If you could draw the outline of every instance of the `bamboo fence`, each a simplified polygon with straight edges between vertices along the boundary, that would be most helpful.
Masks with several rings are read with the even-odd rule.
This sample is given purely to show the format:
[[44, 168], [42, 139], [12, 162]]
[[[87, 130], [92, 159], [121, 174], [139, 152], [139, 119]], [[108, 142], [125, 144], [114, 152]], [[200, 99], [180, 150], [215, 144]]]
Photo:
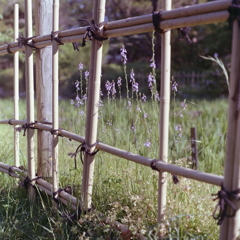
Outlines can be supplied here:
[[[31, 0], [25, 0], [25, 6], [26, 10], [25, 19], [26, 24], [25, 37], [30, 38], [33, 45], [38, 48], [52, 46], [52, 123], [34, 122], [34, 94], [33, 61], [33, 49], [28, 45], [21, 46], [16, 42], [18, 27], [18, 4], [15, 5], [15, 28], [14, 42], [0, 46], [0, 56], [10, 52], [14, 53], [14, 119], [1, 120], [0, 124], [9, 124], [14, 125], [15, 131], [14, 143], [15, 147], [14, 161], [15, 167], [0, 163], [0, 171], [22, 180], [27, 177], [31, 180], [31, 185], [35, 185], [51, 196], [57, 193], [55, 198], [70, 206], [75, 210], [82, 209], [88, 209], [91, 205], [91, 201], [94, 167], [94, 158], [91, 154], [95, 148], [108, 153], [151, 168], [154, 161], [154, 169], [159, 171], [158, 222], [162, 221], [165, 217], [167, 183], [166, 178], [166, 172], [203, 182], [219, 186], [223, 183], [227, 190], [231, 191], [240, 187], [239, 176], [239, 158], [240, 124], [238, 116], [238, 101], [239, 93], [237, 92], [240, 72], [239, 68], [240, 56], [239, 39], [240, 35], [237, 20], [235, 20], [233, 28], [231, 81], [230, 82], [229, 111], [227, 142], [227, 151], [224, 177], [198, 171], [173, 165], [168, 163], [168, 141], [170, 89], [170, 57], [171, 53], [170, 44], [170, 31], [162, 32], [161, 73], [160, 133], [159, 152], [159, 159], [150, 159], [97, 141], [98, 110], [97, 105], [99, 100], [100, 80], [102, 60], [102, 42], [93, 39], [91, 49], [91, 57], [87, 109], [87, 119], [84, 137], [59, 128], [58, 109], [58, 59], [59, 43], [70, 43], [82, 40], [87, 28], [83, 27], [59, 32], [59, 0], [53, 0], [53, 19], [52, 34], [43, 35], [32, 37], [32, 7]], [[229, 18], [228, 9], [232, 2], [228, 0], [222, 0], [171, 10], [171, 1], [164, 0], [159, 28], [165, 30], [183, 27], [225, 21]], [[58, 134], [62, 136], [84, 144], [89, 147], [89, 154], [85, 154], [84, 159], [82, 187], [82, 199], [79, 200], [64, 191], [59, 191], [58, 168]], [[34, 128], [52, 133], [52, 185], [35, 174], [34, 136]], [[105, 23], [101, 30], [101, 34], [105, 37], [114, 37], [153, 31], [152, 14], [129, 18]], [[18, 120], [19, 113], [18, 106], [18, 51], [26, 50], [26, 97], [27, 121]], [[225, 218], [220, 231], [220, 239], [236, 239], [240, 225], [239, 216], [240, 203], [233, 199], [238, 211], [232, 219]], [[20, 134], [16, 131], [20, 125], [27, 131], [28, 171], [19, 169], [19, 146], [18, 139]], [[94, 0], [93, 18], [97, 24], [104, 20], [105, 8], [105, 0]], [[35, 188], [29, 187], [29, 198], [34, 201], [36, 193]]]

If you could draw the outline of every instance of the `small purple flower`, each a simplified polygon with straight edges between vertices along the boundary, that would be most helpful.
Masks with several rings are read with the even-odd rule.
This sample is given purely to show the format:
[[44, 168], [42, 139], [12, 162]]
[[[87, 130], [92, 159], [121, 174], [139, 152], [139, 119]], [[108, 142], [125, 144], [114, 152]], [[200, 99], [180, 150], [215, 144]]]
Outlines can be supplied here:
[[83, 95], [82, 100], [86, 101], [87, 99], [87, 95], [85, 93], [84, 96]]
[[178, 85], [176, 81], [175, 80], [172, 84], [172, 91], [177, 92], [178, 91], [177, 86], [178, 88]]
[[155, 98], [158, 100], [156, 101], [160, 101], [160, 97], [158, 91], [155, 95]]
[[156, 65], [153, 57], [150, 61], [151, 62], [150, 67], [152, 68], [156, 68]]
[[141, 110], [139, 106], [137, 104], [137, 106], [136, 110], [140, 112], [141, 112]]
[[102, 100], [99, 100], [97, 104], [97, 107], [101, 107], [104, 106]]
[[79, 86], [79, 82], [80, 81], [76, 80], [75, 85], [75, 87], [77, 91], [80, 90]]
[[152, 89], [153, 83], [157, 82], [156, 81], [152, 73], [151, 72], [148, 76], [148, 86], [151, 90]]
[[79, 110], [79, 115], [83, 115], [84, 117], [85, 113], [82, 109], [80, 112]]
[[100, 96], [103, 96], [103, 94], [101, 90], [100, 91]]
[[144, 115], [144, 118], [147, 118], [147, 113], [144, 113], [143, 117]]
[[142, 101], [145, 102], [146, 102], [147, 97], [146, 96], [144, 93], [142, 96]]
[[85, 73], [85, 79], [87, 79], [89, 75], [89, 71], [86, 70]]
[[127, 62], [127, 54], [126, 56], [127, 52], [124, 45], [123, 45], [121, 49], [120, 48], [121, 62], [122, 60], [125, 65]]
[[135, 75], [133, 68], [130, 73], [130, 82], [135, 82], [135, 77], [134, 79]]
[[146, 140], [146, 141], [143, 145], [149, 148], [151, 147], [151, 142], [148, 140]]
[[135, 81], [132, 85], [133, 91], [138, 92], [138, 83], [136, 82]]
[[131, 128], [135, 133], [136, 129], [134, 125], [132, 125]]
[[131, 111], [132, 107], [131, 101], [128, 101], [128, 104], [127, 109], [130, 109]]
[[120, 77], [118, 77], [117, 84], [119, 88], [121, 87], [122, 83], [122, 78]]
[[81, 63], [79, 63], [78, 68], [79, 70], [83, 70], [83, 64]]
[[218, 58], [218, 53], [214, 53], [215, 60], [216, 59]]
[[184, 100], [184, 101], [180, 103], [180, 104], [182, 108], [182, 110], [185, 110], [187, 107], [186, 100]]
[[115, 83], [114, 80], [112, 81], [111, 90], [112, 95], [113, 97], [116, 93]]
[[178, 124], [175, 126], [175, 130], [181, 132], [182, 130], [182, 126], [179, 124]]
[[74, 100], [71, 99], [71, 105], [73, 105], [75, 103]]
[[107, 80], [106, 84], [105, 82], [105, 87], [107, 91], [108, 96], [109, 95], [111, 91], [112, 87], [112, 84]]

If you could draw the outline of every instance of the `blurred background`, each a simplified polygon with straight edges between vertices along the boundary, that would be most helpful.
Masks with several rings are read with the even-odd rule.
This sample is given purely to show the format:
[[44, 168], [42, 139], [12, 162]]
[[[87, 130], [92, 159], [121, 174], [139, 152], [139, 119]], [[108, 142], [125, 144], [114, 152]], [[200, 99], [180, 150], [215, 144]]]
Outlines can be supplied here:
[[[211, 24], [192, 27], [189, 36], [193, 42], [190, 44], [184, 39], [179, 41], [177, 30], [172, 30], [172, 53], [171, 57], [172, 61], [171, 74], [179, 85], [179, 89], [178, 96], [186, 98], [211, 98], [226, 97], [228, 93], [226, 81], [221, 69], [216, 63], [202, 59], [199, 55], [206, 56], [218, 56], [223, 62], [228, 72], [230, 69], [231, 39], [231, 29], [227, 21], [223, 23]], [[104, 89], [105, 83], [107, 81], [117, 80], [119, 76], [124, 78], [123, 66], [120, 55], [120, 49], [124, 43], [127, 52], [128, 61], [127, 64], [127, 72], [129, 75], [132, 69], [135, 71], [135, 78], [142, 90], [149, 91], [148, 86], [148, 75], [151, 70], [150, 63], [153, 54], [152, 47], [152, 33], [141, 34], [112, 38], [104, 42], [104, 52], [102, 74], [102, 89]], [[83, 63], [84, 71], [89, 70], [90, 54], [90, 43], [88, 41], [85, 47], [81, 47], [79, 52], [73, 50], [72, 44], [65, 44], [60, 47], [60, 61], [59, 65], [60, 69], [59, 79], [60, 83], [60, 98], [73, 98], [76, 96], [75, 81], [79, 79], [79, 73], [78, 66], [80, 62]], [[162, 1], [156, 0], [106, 0], [106, 17], [105, 21], [110, 21], [147, 14], [161, 10]], [[92, 1], [86, 0], [66, 0], [60, 2], [60, 30], [65, 30], [84, 26], [84, 23], [79, 23], [78, 19], [92, 20]], [[16, 1], [10, 0], [2, 0], [0, 3], [0, 45], [13, 41], [13, 5]], [[0, 98], [4, 98], [11, 97], [13, 93], [13, 55], [0, 56]], [[161, 53], [161, 34], [155, 33], [154, 45], [157, 79], [159, 83], [160, 51]], [[25, 92], [24, 65], [24, 53], [20, 53], [20, 96], [24, 98]], [[173, 0], [173, 8], [202, 3], [207, 2], [206, 0]], [[24, 1], [18, 1], [20, 5], [20, 32], [24, 33]]]

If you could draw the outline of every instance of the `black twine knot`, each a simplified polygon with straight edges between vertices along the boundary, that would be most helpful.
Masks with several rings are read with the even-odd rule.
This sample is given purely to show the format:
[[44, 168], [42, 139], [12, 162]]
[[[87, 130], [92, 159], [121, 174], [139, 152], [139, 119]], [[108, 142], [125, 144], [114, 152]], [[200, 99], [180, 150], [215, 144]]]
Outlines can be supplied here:
[[10, 50], [10, 44], [7, 44], [7, 52], [10, 54], [15, 53]]
[[84, 141], [83, 143], [79, 145], [74, 153], [68, 153], [69, 156], [74, 157], [75, 169], [77, 169], [76, 157], [79, 152], [80, 154], [80, 158], [83, 165], [83, 157], [86, 153], [87, 154], [90, 156], [94, 156], [99, 150], [100, 149], [96, 149], [92, 152], [90, 152], [90, 148], [94, 147], [96, 146], [98, 142], [97, 142], [93, 144], [89, 147]]
[[21, 129], [18, 129], [20, 132], [22, 128], [24, 131], [23, 136], [26, 136], [26, 131], [28, 128], [35, 129], [37, 129], [32, 126], [37, 122], [32, 122], [34, 123], [26, 123], [21, 126]]
[[233, 0], [232, 3], [228, 9], [229, 15], [228, 22], [231, 29], [232, 29], [233, 23], [233, 22], [236, 18], [238, 21], [238, 25], [240, 29], [240, 0]]
[[73, 48], [75, 52], [75, 50], [79, 51], [79, 46], [81, 45], [77, 42], [72, 42]]
[[27, 38], [23, 37], [23, 34], [21, 33], [19, 33], [19, 37], [17, 38], [18, 44], [18, 45], [21, 49], [23, 46], [28, 46], [35, 49], [39, 49], [37, 47], [32, 44], [29, 43], [29, 41], [33, 39], [35, 37], [37, 36], [35, 36]]
[[[156, 166], [156, 163], [160, 161], [157, 159], [153, 159], [150, 164], [150, 167], [154, 170], [159, 171]], [[172, 174], [172, 179], [174, 184], [175, 184], [179, 183], [179, 179], [178, 179], [177, 175]]]
[[85, 33], [82, 41], [82, 45], [80, 46], [84, 47], [86, 45], [86, 41], [87, 37], [91, 42], [93, 38], [99, 41], [103, 41], [108, 39], [107, 37], [101, 36], [99, 33], [101, 25], [102, 26], [106, 23], [104, 22], [103, 22], [99, 24], [95, 24], [95, 22], [93, 19], [91, 22], [87, 20], [82, 19], [78, 19], [79, 23], [81, 21], [83, 21], [89, 24], [89, 26], [87, 28], [86, 33]]
[[64, 43], [59, 39], [58, 34], [59, 32], [58, 31], [54, 32], [52, 30], [50, 37], [51, 35], [51, 41], [53, 41], [53, 40], [57, 42], [59, 46], [60, 45], [64, 45]]
[[19, 185], [27, 189], [29, 184], [30, 186], [34, 187], [33, 183], [32, 185], [32, 182], [37, 180], [43, 177], [38, 177], [31, 179], [27, 176], [27, 177], [23, 179], [23, 180], [19, 182]]
[[13, 125], [12, 122], [13, 119], [9, 119], [8, 122], [9, 125]]
[[[221, 190], [216, 194], [212, 194], [212, 196], [218, 196], [212, 200], [214, 201], [218, 199], [218, 202], [213, 212], [213, 218], [216, 220], [218, 220], [217, 224], [220, 225], [221, 225], [225, 217], [234, 217], [235, 214], [237, 210], [235, 206], [231, 201], [232, 200], [240, 200], [240, 195], [237, 195], [240, 193], [240, 189], [237, 189], [233, 191], [227, 191], [224, 187], [222, 183], [221, 186]], [[227, 214], [227, 206], [228, 206], [231, 208], [232, 212], [231, 214]], [[219, 208], [218, 214], [216, 214], [216, 213]]]
[[187, 41], [190, 45], [192, 42], [192, 41], [189, 36], [191, 28], [192, 27], [184, 27], [180, 28], [177, 28], [178, 34], [178, 40], [183, 40], [183, 38], [186, 38]]
[[57, 132], [61, 129], [54, 129], [52, 128], [50, 132], [52, 135], [57, 135], [55, 136], [64, 137], [59, 133]]
[[152, 18], [152, 19], [155, 31], [159, 33], [163, 33], [166, 31], [162, 29], [159, 27], [159, 24], [161, 20], [161, 11], [157, 12], [156, 10], [154, 13], [153, 11]]
[[65, 189], [60, 188], [56, 191], [52, 193], [54, 194], [52, 196], [54, 201], [58, 203], [59, 203], [58, 197], [61, 192], [63, 191], [71, 195], [72, 193], [72, 191], [71, 186], [68, 186], [64, 188]]

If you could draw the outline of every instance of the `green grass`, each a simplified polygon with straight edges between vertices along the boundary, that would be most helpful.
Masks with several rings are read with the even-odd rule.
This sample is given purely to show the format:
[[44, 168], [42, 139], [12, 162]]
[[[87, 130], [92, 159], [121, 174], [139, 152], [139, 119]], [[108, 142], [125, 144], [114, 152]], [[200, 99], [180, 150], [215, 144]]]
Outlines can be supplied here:
[[[120, 239], [119, 233], [106, 222], [106, 218], [123, 223], [134, 233], [138, 232], [144, 235], [149, 239], [156, 239], [157, 197], [157, 183], [158, 173], [148, 168], [100, 151], [95, 158], [95, 169], [93, 195], [93, 211], [81, 216], [80, 221], [67, 221], [64, 216], [64, 212], [74, 213], [65, 207], [61, 207], [58, 212], [53, 208], [50, 200], [43, 192], [39, 196], [36, 205], [32, 205], [28, 200], [26, 190], [18, 186], [17, 181], [5, 174], [1, 174], [0, 203], [0, 239]], [[172, 101], [170, 119], [169, 161], [180, 166], [191, 167], [190, 127], [197, 127], [199, 158], [199, 170], [220, 175], [223, 175], [223, 164], [225, 156], [225, 138], [227, 126], [227, 100], [222, 99], [211, 101], [186, 101], [187, 107], [184, 111], [179, 101]], [[109, 97], [103, 101], [104, 106], [99, 108], [99, 117], [98, 140], [107, 144], [151, 158], [157, 158], [158, 154], [159, 130], [159, 103], [154, 101], [143, 102], [139, 99], [132, 99], [132, 110], [127, 109], [128, 104], [126, 99], [117, 100]], [[176, 185], [172, 183], [171, 176], [169, 174], [166, 215], [166, 221], [162, 223], [166, 228], [166, 239], [218, 239], [219, 228], [211, 216], [216, 202], [212, 201], [211, 193], [217, 193], [218, 187], [180, 177], [180, 183]], [[60, 163], [59, 179], [61, 187], [72, 186], [75, 197], [80, 197], [80, 191], [82, 168], [79, 156], [77, 160], [78, 169], [74, 169], [74, 160], [68, 156], [68, 152], [73, 152], [79, 144], [60, 137], [59, 149]], [[60, 101], [60, 127], [84, 136], [85, 120], [85, 115], [79, 115], [80, 110], [85, 111], [85, 105], [77, 108], [70, 104], [70, 100]], [[0, 154], [1, 162], [13, 165], [13, 135], [12, 126], [6, 125], [1, 125], [0, 137], [1, 149]], [[13, 109], [12, 100], [1, 100], [0, 113], [1, 119], [8, 119], [13, 118]], [[20, 140], [21, 151], [20, 160], [22, 165], [27, 166], [26, 138], [21, 135]], [[24, 109], [26, 104], [22, 101], [20, 102], [21, 114], [20, 119], [25, 119]], [[152, 143], [150, 148], [143, 146], [147, 139]], [[177, 124], [181, 125], [181, 132], [174, 130]], [[146, 119], [143, 114], [147, 113]], [[137, 110], [137, 105], [141, 111]]]

